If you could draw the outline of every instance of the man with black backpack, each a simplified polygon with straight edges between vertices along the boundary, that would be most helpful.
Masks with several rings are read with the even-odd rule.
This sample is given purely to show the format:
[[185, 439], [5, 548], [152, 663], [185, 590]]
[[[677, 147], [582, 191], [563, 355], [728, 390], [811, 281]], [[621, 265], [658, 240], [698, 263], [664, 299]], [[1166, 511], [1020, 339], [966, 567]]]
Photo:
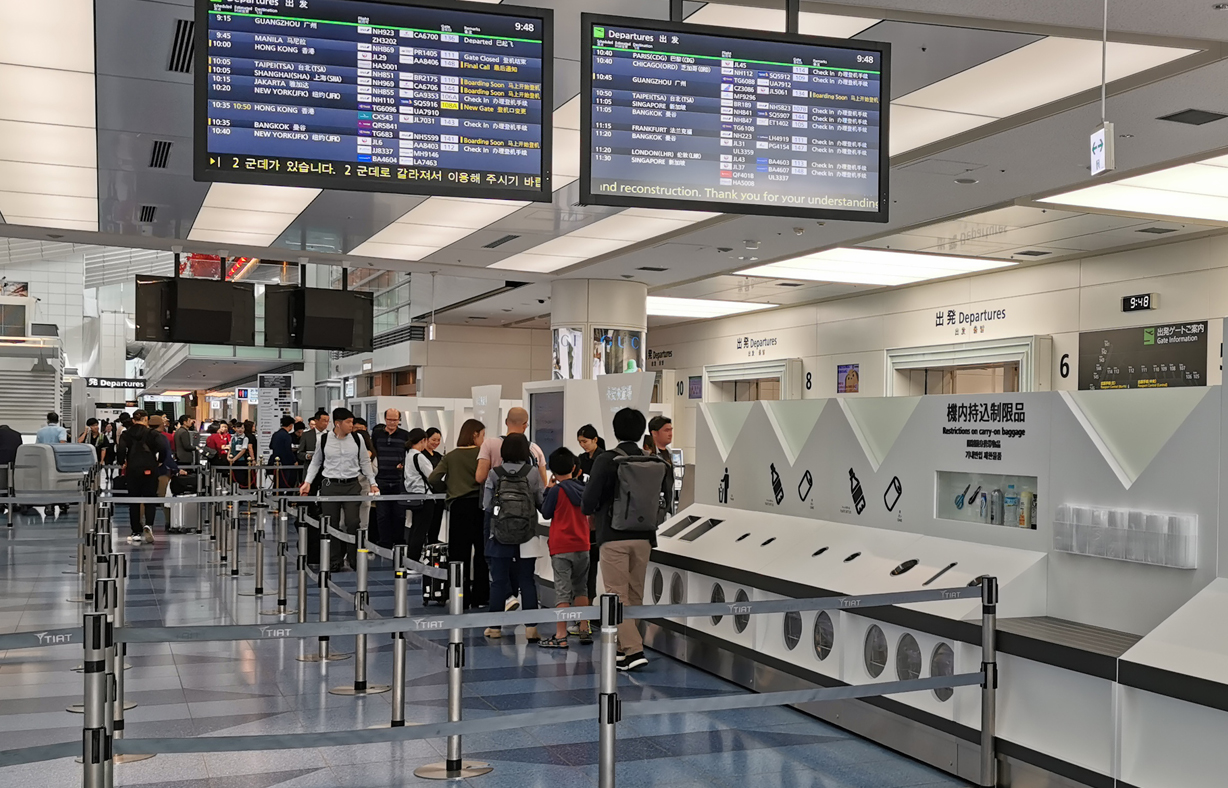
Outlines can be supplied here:
[[[300, 491], [301, 495], [308, 495], [318, 474], [323, 477], [319, 492], [320, 496], [359, 496], [364, 493], [358, 477], [375, 478], [368, 449], [361, 436], [353, 431], [354, 414], [343, 406], [332, 412], [333, 431], [320, 436]], [[361, 500], [352, 500], [343, 502], [321, 504], [322, 514], [331, 526], [355, 535], [359, 527]], [[329, 572], [342, 572], [342, 561], [348, 556], [351, 568], [357, 567], [357, 547], [349, 543], [343, 553], [341, 540], [332, 539]], [[370, 484], [370, 495], [379, 495], [378, 485]], [[344, 526], [341, 518], [344, 511]]]
[[[122, 433], [118, 442], [117, 455], [129, 497], [157, 497], [159, 482], [159, 470], [168, 458], [165, 438], [147, 425], [147, 413], [143, 410], [137, 410], [132, 415], [131, 426]], [[152, 544], [154, 540], [152, 527], [159, 506], [135, 503], [128, 506], [131, 532], [127, 542]]]
[[[643, 413], [625, 407], [615, 414], [613, 421], [614, 434], [619, 443], [614, 450], [598, 455], [594, 460], [590, 477], [582, 498], [582, 513], [594, 516], [600, 552], [600, 566], [606, 590], [619, 596], [625, 606], [642, 605], [645, 578], [652, 548], [656, 546], [656, 530], [667, 514], [667, 503], [672, 495], [673, 478], [672, 467], [658, 455], [644, 454], [639, 444], [647, 426]], [[643, 641], [635, 621], [625, 618], [618, 631], [618, 669], [626, 671], [640, 668], [648, 664], [643, 652]]]
[[[505, 601], [513, 595], [513, 586], [518, 586], [523, 600], [523, 609], [537, 609], [537, 591], [534, 575], [536, 558], [521, 556], [521, 547], [536, 535], [538, 512], [544, 500], [545, 491], [539, 471], [531, 462], [530, 442], [523, 433], [513, 433], [503, 439], [500, 449], [500, 465], [492, 469], [484, 484], [483, 501], [485, 512], [485, 554], [491, 577], [490, 613], [505, 611]], [[526, 640], [533, 642], [538, 640], [537, 627], [530, 625], [525, 628]], [[501, 627], [491, 627], [484, 631], [488, 638], [502, 637]]]

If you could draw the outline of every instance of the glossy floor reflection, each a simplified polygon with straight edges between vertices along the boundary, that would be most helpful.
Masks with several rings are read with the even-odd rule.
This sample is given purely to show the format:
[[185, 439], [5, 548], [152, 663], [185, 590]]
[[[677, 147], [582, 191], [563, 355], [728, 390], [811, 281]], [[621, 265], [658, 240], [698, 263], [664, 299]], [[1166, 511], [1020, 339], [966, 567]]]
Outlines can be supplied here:
[[[133, 645], [128, 656], [127, 697], [139, 705], [127, 713], [128, 738], [288, 733], [361, 728], [389, 721], [390, 694], [359, 698], [329, 695], [327, 689], [353, 682], [353, 660], [324, 665], [297, 662], [298, 641]], [[633, 718], [619, 724], [618, 779], [622, 786], [786, 786], [790, 788], [883, 788], [965, 786], [948, 776], [790, 709], [775, 708]], [[154, 785], [172, 788], [297, 788], [345, 786], [368, 788], [436, 784], [413, 777], [415, 767], [442, 760], [442, 740], [306, 750], [166, 756], [116, 767], [116, 785]], [[116, 549], [129, 554], [128, 622], [136, 626], [276, 622], [256, 613], [275, 604], [275, 596], [243, 597], [236, 592], [251, 589], [253, 578], [220, 576], [205, 543], [198, 536], [158, 536], [154, 546], [131, 546], [122, 541], [128, 530], [122, 512], [117, 515]], [[464, 709], [467, 719], [596, 701], [598, 679], [592, 646], [553, 652], [526, 643], [522, 633], [491, 642], [475, 631], [469, 637]], [[64, 573], [74, 561], [75, 510], [66, 518], [44, 520], [42, 513], [20, 516], [16, 528], [0, 527], [0, 633], [78, 624], [82, 606], [65, 601], [79, 592], [79, 578]], [[0, 749], [81, 740], [81, 717], [63, 709], [81, 698], [80, 651], [72, 646], [0, 653]], [[596, 724], [573, 723], [465, 737], [465, 756], [493, 764], [495, 772], [467, 782], [489, 788], [594, 788], [597, 774]], [[411, 636], [408, 660], [406, 720], [410, 723], [446, 720], [446, 679], [442, 636]], [[624, 701], [740, 692], [736, 686], [651, 652], [650, 667], [619, 678]], [[66, 760], [0, 769], [0, 786], [80, 786], [80, 766]], [[369, 681], [391, 682], [391, 646], [385, 636], [371, 642]], [[391, 616], [391, 571], [379, 562], [371, 574], [376, 610]], [[275, 585], [275, 549], [268, 549], [266, 583]], [[351, 615], [344, 604], [334, 599], [333, 620]], [[334, 640], [340, 651], [353, 651], [351, 638]], [[420, 607], [415, 585], [411, 587], [411, 611]], [[337, 583], [350, 588], [354, 574], [343, 574]]]

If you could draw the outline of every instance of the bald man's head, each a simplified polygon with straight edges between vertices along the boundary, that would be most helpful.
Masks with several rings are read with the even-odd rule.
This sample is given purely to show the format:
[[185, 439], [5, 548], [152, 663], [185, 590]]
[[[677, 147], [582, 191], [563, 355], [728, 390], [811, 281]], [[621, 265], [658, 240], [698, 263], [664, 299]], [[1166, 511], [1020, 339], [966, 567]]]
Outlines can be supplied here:
[[521, 407], [513, 407], [509, 411], [505, 420], [505, 424], [507, 428], [508, 434], [523, 433], [527, 430], [528, 420], [528, 411]]

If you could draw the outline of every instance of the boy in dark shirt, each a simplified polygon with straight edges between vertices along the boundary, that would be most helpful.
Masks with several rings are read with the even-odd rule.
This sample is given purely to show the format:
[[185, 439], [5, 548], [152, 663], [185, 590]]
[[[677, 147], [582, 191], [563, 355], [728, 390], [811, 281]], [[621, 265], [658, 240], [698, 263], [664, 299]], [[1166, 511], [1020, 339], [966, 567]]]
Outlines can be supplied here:
[[[556, 607], [588, 606], [587, 583], [590, 543], [589, 519], [580, 511], [585, 484], [578, 479], [577, 457], [566, 448], [559, 448], [550, 455], [548, 465], [553, 477], [541, 509], [543, 516], [551, 520], [548, 544], [554, 576]], [[568, 648], [566, 621], [556, 623], [556, 635], [542, 639], [538, 644], [543, 648]], [[588, 621], [583, 621], [579, 633], [581, 645], [592, 644], [592, 639]]]

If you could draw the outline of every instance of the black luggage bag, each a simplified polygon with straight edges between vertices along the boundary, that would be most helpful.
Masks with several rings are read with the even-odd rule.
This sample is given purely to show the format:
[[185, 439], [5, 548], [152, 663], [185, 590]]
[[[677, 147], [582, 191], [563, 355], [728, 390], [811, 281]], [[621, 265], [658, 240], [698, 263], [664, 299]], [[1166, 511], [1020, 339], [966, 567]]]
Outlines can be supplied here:
[[[423, 604], [428, 605], [435, 602], [447, 606], [449, 593], [449, 583], [447, 579], [438, 579], [423, 575], [422, 582]], [[448, 543], [439, 542], [427, 545], [424, 549], [422, 562], [427, 565], [446, 569], [448, 562]]]

